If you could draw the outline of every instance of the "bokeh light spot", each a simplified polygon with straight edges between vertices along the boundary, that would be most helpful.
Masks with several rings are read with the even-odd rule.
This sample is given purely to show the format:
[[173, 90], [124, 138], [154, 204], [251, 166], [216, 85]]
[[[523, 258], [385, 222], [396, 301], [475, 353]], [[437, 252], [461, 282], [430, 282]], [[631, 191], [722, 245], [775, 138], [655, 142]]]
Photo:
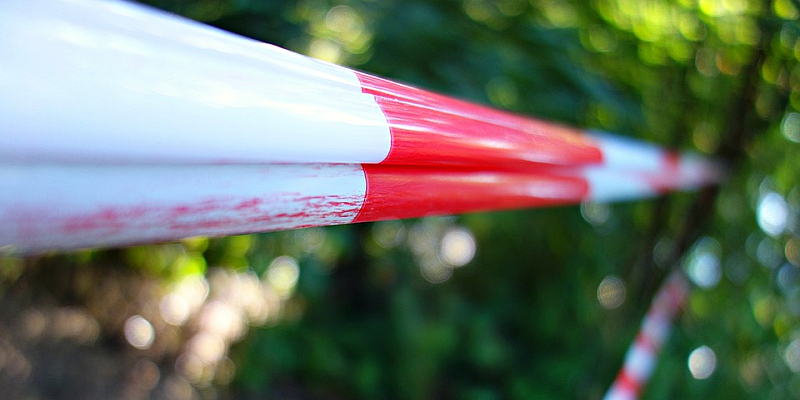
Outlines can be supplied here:
[[155, 332], [150, 322], [140, 315], [134, 315], [125, 322], [124, 329], [124, 336], [130, 345], [138, 349], [149, 349], [155, 338]]
[[360, 35], [364, 28], [364, 24], [358, 13], [356, 13], [354, 9], [345, 5], [339, 5], [330, 9], [325, 18], [325, 23], [328, 28], [336, 32], [355, 36]]
[[697, 50], [695, 58], [695, 66], [699, 73], [706, 77], [713, 77], [719, 74], [719, 70], [717, 69], [716, 62], [717, 54], [714, 50], [704, 47]]
[[336, 42], [326, 39], [320, 38], [316, 38], [311, 41], [308, 49], [307, 54], [314, 58], [332, 63], [339, 63], [343, 57], [341, 46]]
[[796, 290], [800, 281], [800, 270], [796, 267], [789, 263], [785, 263], [778, 271], [776, 278], [777, 284], [779, 288], [785, 293], [790, 293], [794, 290]]
[[781, 125], [781, 131], [786, 138], [796, 143], [800, 143], [800, 114], [793, 112], [787, 114], [784, 118]]
[[385, 249], [391, 249], [401, 244], [405, 236], [405, 225], [400, 221], [392, 220], [394, 221], [387, 221], [379, 222], [374, 224], [371, 233], [373, 238], [378, 245]]
[[739, 369], [739, 374], [742, 382], [749, 387], [752, 388], [760, 384], [763, 379], [763, 370], [759, 356], [757, 353], [751, 355], [741, 362]]
[[708, 122], [704, 122], [696, 125], [696, 126], [693, 132], [693, 141], [698, 150], [708, 154], [714, 153], [718, 147], [720, 138], [716, 130], [714, 125]]
[[776, 14], [780, 17], [787, 20], [795, 20], [800, 13], [791, 0], [775, 0], [773, 3], [773, 8]]
[[618, 43], [617, 35], [612, 31], [610, 31], [599, 25], [595, 25], [590, 28], [588, 37], [590, 46], [597, 52], [610, 52], [616, 50]]
[[233, 361], [230, 358], [226, 358], [220, 362], [219, 362], [214, 376], [214, 380], [216, 384], [221, 385], [227, 385], [232, 381], [235, 376], [236, 367]]
[[558, 1], [553, 1], [542, 4], [542, 11], [547, 20], [555, 26], [558, 27], [563, 27], [574, 26], [578, 19], [576, 11], [572, 4], [568, 2]]
[[[21, 324], [24, 334], [31, 340], [36, 340], [42, 335], [47, 325], [47, 320], [42, 312], [36, 309], [29, 309], [24, 312], [21, 317]], [[0, 366], [2, 366], [1, 362]]]
[[201, 362], [205, 365], [210, 365], [217, 362], [225, 355], [227, 347], [225, 341], [217, 334], [210, 332], [202, 331], [195, 336], [187, 345], [188, 349], [187, 354], [197, 358]]
[[169, 323], [171, 325], [178, 326], [183, 325], [190, 315], [190, 310], [188, 302], [181, 296], [176, 293], [169, 293], [161, 299], [159, 306], [160, 313], [165, 322]]
[[455, 267], [460, 267], [470, 262], [474, 257], [476, 250], [476, 243], [475, 239], [469, 230], [460, 227], [448, 230], [442, 238], [440, 249], [440, 255], [443, 261], [449, 265]]
[[712, 238], [706, 237], [700, 240], [693, 248], [686, 261], [685, 269], [690, 279], [697, 285], [706, 289], [714, 287], [720, 281], [722, 274], [720, 259], [721, 248], [718, 242]]
[[716, 367], [716, 356], [714, 351], [707, 346], [703, 345], [692, 351], [688, 359], [688, 367], [693, 377], [699, 380], [708, 379], [714, 371]]
[[201, 359], [192, 353], [183, 353], [175, 360], [175, 369], [190, 381], [196, 384], [202, 383], [204, 371], [206, 369]]
[[759, 243], [756, 250], [756, 259], [764, 266], [770, 269], [773, 269], [779, 266], [782, 261], [782, 257], [781, 250], [772, 238], [764, 238]]
[[680, 15], [680, 18], [678, 22], [678, 27], [679, 31], [684, 38], [691, 41], [698, 41], [704, 39], [706, 34], [705, 27], [695, 15], [690, 13], [685, 13]]
[[267, 271], [267, 281], [277, 294], [283, 298], [288, 298], [294, 289], [299, 278], [299, 267], [297, 261], [293, 257], [287, 256], [281, 256], [274, 259], [270, 264]]
[[160, 379], [160, 371], [157, 365], [153, 361], [146, 359], [140, 359], [135, 365], [133, 371], [135, 381], [139, 387], [145, 390], [151, 390], [156, 387]]
[[653, 260], [658, 267], [665, 268], [669, 267], [668, 263], [670, 263], [672, 255], [674, 251], [675, 244], [670, 238], [666, 237], [661, 237], [656, 243], [653, 250]]
[[610, 309], [616, 309], [624, 303], [626, 296], [626, 288], [623, 280], [616, 276], [609, 275], [602, 280], [597, 289], [597, 298], [603, 308]]
[[83, 343], [90, 343], [97, 339], [100, 333], [100, 327], [97, 321], [84, 311], [78, 308], [69, 307], [62, 308], [53, 313], [49, 330], [54, 337], [69, 338], [76, 340]]
[[165, 398], [176, 400], [192, 400], [200, 398], [197, 392], [187, 380], [177, 375], [173, 375], [165, 380], [163, 390]]
[[200, 317], [200, 324], [201, 328], [209, 332], [215, 333], [226, 339], [238, 339], [244, 332], [246, 328], [244, 317], [239, 310], [222, 301], [215, 300], [205, 306]]
[[[465, 0], [462, 5], [465, 13], [471, 19], [494, 29], [500, 29], [506, 26], [508, 21], [503, 17], [503, 13], [497, 2], [486, 0]], [[513, 7], [511, 9], [513, 12]]]
[[786, 259], [791, 263], [796, 266], [800, 267], [800, 238], [794, 238], [791, 239], [786, 243], [784, 251]]
[[787, 365], [792, 371], [796, 373], [800, 373], [800, 338], [795, 338], [786, 347], [782, 355]]
[[611, 214], [610, 206], [604, 203], [586, 202], [582, 202], [580, 206], [580, 211], [583, 218], [594, 227], [598, 227], [604, 224], [609, 218]]
[[788, 212], [788, 208], [786, 203], [782, 196], [774, 192], [769, 192], [760, 199], [757, 209], [757, 221], [759, 226], [764, 232], [773, 237], [777, 236], [784, 232], [787, 222]]
[[766, 329], [768, 329], [772, 327], [776, 312], [778, 308], [777, 302], [770, 296], [761, 294], [762, 295], [753, 295], [754, 299], [752, 301], [752, 308], [753, 316], [760, 325]]
[[435, 248], [438, 237], [433, 223], [428, 220], [423, 220], [412, 227], [408, 235], [408, 244], [410, 249], [416, 254], [425, 254], [435, 252], [437, 248]]
[[308, 228], [295, 231], [294, 234], [294, 240], [295, 242], [303, 252], [310, 254], [315, 253], [321, 249], [325, 242], [326, 236], [326, 230], [319, 228]]
[[439, 284], [445, 282], [453, 275], [453, 269], [445, 265], [435, 256], [428, 255], [421, 258], [419, 262], [420, 273], [426, 281], [435, 284]]
[[789, 312], [796, 317], [800, 317], [800, 290], [794, 290], [787, 296], [786, 301], [786, 307]]
[[486, 85], [486, 92], [489, 99], [494, 105], [505, 108], [512, 108], [517, 104], [519, 97], [519, 93], [516, 84], [511, 80], [504, 76], [499, 76], [491, 79]]

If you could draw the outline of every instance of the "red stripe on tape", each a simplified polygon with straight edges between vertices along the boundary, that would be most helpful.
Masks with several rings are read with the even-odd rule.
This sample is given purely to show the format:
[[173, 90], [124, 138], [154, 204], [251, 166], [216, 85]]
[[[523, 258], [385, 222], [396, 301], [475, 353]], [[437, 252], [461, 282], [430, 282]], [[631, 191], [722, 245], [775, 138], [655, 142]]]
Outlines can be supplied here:
[[616, 379], [616, 383], [620, 389], [632, 393], [634, 397], [638, 397], [641, 387], [640, 383], [624, 369], [622, 369], [618, 375]]
[[683, 184], [683, 177], [680, 172], [680, 156], [674, 152], [664, 151], [661, 157], [661, 171], [657, 174], [643, 174], [645, 180], [658, 194], [666, 194]]
[[505, 168], [540, 163], [563, 165], [597, 164], [602, 162], [602, 151], [579, 130], [528, 118], [447, 97], [361, 73], [356, 73], [362, 85], [363, 92], [373, 95], [386, 116], [392, 136], [392, 147], [383, 164], [435, 164], [498, 166]]
[[656, 339], [649, 336], [640, 330], [635, 339], [635, 345], [644, 348], [648, 352], [654, 354], [658, 353], [662, 344]]
[[580, 202], [588, 193], [588, 184], [583, 178], [540, 174], [509, 173], [462, 169], [434, 170], [420, 168], [379, 165], [363, 165], [367, 183], [367, 191], [364, 204], [354, 222], [363, 222], [390, 219], [454, 214], [470, 212], [544, 206]]

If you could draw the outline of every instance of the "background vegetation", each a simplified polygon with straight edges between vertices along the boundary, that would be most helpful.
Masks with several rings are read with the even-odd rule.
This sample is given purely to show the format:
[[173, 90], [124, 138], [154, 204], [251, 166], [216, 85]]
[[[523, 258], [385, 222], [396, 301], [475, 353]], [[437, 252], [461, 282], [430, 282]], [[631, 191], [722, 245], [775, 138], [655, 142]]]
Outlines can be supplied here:
[[[28, 258], [0, 258], [0, 384], [11, 398], [100, 398], [499, 399], [504, 398], [599, 399], [610, 384], [657, 286], [671, 268], [683, 268], [700, 287], [695, 290], [668, 343], [644, 398], [789, 399], [800, 393], [800, 163], [800, 24], [800, 4], [793, 0], [569, 0], [359, 1], [147, 0], [151, 5], [305, 54], [450, 95], [572, 125], [605, 130], [727, 160], [732, 176], [721, 188], [651, 200], [389, 222], [213, 239], [195, 238], [176, 243]], [[715, 353], [714, 371], [704, 380], [687, 366], [691, 351], [705, 345]]]

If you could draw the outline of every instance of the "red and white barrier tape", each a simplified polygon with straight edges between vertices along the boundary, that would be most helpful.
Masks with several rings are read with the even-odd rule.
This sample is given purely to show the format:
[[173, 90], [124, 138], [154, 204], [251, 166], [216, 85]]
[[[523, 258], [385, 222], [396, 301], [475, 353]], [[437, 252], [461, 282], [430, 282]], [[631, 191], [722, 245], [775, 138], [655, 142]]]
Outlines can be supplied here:
[[116, 1], [74, 0], [8, 0], [0, 4], [0, 46], [6, 55], [0, 66], [0, 186], [4, 189], [0, 195], [0, 248], [22, 251], [131, 244], [201, 235], [221, 235], [433, 215], [646, 197], [674, 189], [689, 189], [719, 180], [720, 172], [711, 162], [695, 157], [677, 155], [637, 141], [547, 123], [456, 100], [322, 62], [137, 5]]
[[170, 240], [199, 235], [214, 236], [436, 215], [577, 203], [586, 200], [604, 201], [653, 195], [648, 174], [592, 169], [577, 169], [572, 172], [525, 173], [458, 169], [431, 170], [423, 168], [349, 164], [269, 164], [265, 165], [159, 165], [110, 165], [0, 165], [0, 187], [5, 188], [0, 198], [0, 219], [5, 226], [0, 232], [0, 245], [23, 252], [131, 244]]
[[634, 341], [629, 348], [624, 359], [623, 365], [614, 382], [606, 394], [603, 400], [634, 400], [638, 398], [654, 370], [658, 357], [671, 329], [671, 325], [688, 297], [690, 285], [686, 278], [680, 270], [675, 270], [667, 279], [657, 293]]
[[125, 2], [82, 0], [7, 0], [0, 7], [0, 45], [7, 55], [0, 67], [0, 115], [6, 135], [0, 135], [0, 159], [7, 162], [152, 163], [236, 164], [241, 163], [362, 163], [477, 166], [481, 168], [518, 169], [542, 164], [623, 166], [638, 169], [660, 168], [664, 152], [642, 143], [587, 135], [579, 130], [527, 118], [442, 96], [315, 60], [272, 46]]

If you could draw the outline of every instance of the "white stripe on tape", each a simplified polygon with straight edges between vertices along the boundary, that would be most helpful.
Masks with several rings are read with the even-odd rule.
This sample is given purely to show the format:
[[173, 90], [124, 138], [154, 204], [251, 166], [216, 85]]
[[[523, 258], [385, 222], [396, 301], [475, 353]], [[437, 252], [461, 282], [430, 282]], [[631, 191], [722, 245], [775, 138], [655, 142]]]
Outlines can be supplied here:
[[152, 242], [201, 235], [215, 236], [288, 229], [309, 226], [350, 224], [362, 207], [366, 190], [365, 174], [359, 165], [316, 165], [224, 166], [111, 166], [96, 167], [76, 166], [0, 166], [0, 220], [4, 225], [0, 232], [0, 247], [13, 246], [23, 251], [40, 251], [49, 249], [90, 247]]
[[603, 165], [609, 168], [616, 169], [622, 169], [644, 171], [660, 171], [663, 166], [663, 159], [666, 154], [663, 150], [657, 147], [646, 143], [623, 137], [616, 136], [594, 130], [590, 135], [602, 152], [603, 156]]
[[636, 344], [634, 344], [626, 355], [624, 363], [625, 372], [638, 383], [642, 383], [648, 379], [655, 365], [655, 354], [649, 349], [643, 346]]
[[648, 181], [637, 175], [636, 170], [615, 170], [604, 165], [599, 167], [588, 167], [583, 170], [583, 174], [589, 185], [589, 192], [588, 199], [592, 201], [601, 202], [605, 202], [643, 198], [655, 196], [658, 192]]
[[637, 393], [626, 387], [614, 385], [609, 391], [604, 398], [604, 400], [637, 400]]
[[0, 47], [6, 55], [0, 65], [0, 119], [5, 133], [0, 136], [0, 157], [7, 162], [25, 162], [46, 159], [86, 162], [123, 162], [133, 159], [142, 161], [214, 163], [243, 162], [315, 162], [370, 163], [382, 161], [389, 152], [391, 137], [385, 117], [372, 95], [363, 94], [356, 74], [344, 68], [315, 61], [275, 47], [124, 3], [87, 1], [50, 1], [8, 0], [0, 7]]

